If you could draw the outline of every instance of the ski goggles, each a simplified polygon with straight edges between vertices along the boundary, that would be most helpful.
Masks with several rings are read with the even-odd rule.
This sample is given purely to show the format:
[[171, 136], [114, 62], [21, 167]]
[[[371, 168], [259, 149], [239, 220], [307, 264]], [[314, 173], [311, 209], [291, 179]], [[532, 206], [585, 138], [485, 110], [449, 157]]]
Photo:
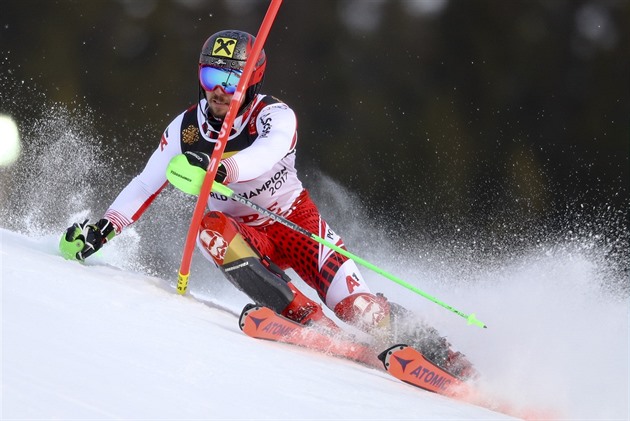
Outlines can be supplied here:
[[199, 72], [199, 80], [202, 86], [205, 91], [213, 91], [217, 86], [221, 87], [226, 94], [234, 94], [243, 71], [232, 69], [226, 69], [206, 66], [204, 67], [200, 67]]

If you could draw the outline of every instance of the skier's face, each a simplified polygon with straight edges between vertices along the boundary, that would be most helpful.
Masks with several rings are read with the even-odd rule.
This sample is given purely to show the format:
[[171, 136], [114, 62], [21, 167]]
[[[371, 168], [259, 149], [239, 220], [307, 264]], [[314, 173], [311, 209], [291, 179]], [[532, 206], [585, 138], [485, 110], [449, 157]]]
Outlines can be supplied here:
[[202, 88], [204, 89], [210, 112], [216, 118], [222, 119], [226, 116], [233, 94], [235, 93], [242, 74], [242, 70], [234, 69], [218, 68], [210, 66], [200, 66], [199, 71], [199, 81]]
[[220, 86], [216, 86], [214, 90], [210, 91], [205, 91], [205, 95], [207, 100], [210, 113], [216, 118], [221, 119], [225, 118], [229, 108], [230, 103], [232, 99], [233, 95], [225, 93], [225, 92]]

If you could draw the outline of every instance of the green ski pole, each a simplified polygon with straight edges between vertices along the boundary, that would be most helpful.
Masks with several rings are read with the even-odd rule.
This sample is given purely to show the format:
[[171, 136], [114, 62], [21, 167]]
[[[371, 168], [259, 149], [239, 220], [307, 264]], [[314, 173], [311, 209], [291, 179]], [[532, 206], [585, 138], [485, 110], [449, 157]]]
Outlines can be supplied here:
[[269, 210], [258, 205], [246, 198], [237, 194], [227, 186], [213, 181], [212, 190], [219, 194], [223, 195], [255, 210], [261, 214], [304, 235], [367, 268], [418, 294], [452, 312], [466, 319], [469, 325], [475, 325], [484, 328], [488, 328], [485, 324], [476, 318], [475, 313], [467, 314], [449, 305], [392, 274], [330, 242], [308, 231], [296, 224]]

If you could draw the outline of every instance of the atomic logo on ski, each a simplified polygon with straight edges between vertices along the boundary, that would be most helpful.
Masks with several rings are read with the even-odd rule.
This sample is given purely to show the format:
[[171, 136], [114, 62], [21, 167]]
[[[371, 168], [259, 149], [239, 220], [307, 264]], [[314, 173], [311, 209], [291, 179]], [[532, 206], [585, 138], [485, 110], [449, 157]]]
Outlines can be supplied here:
[[280, 322], [271, 320], [263, 325], [263, 322], [266, 322], [270, 317], [256, 317], [250, 314], [249, 319], [255, 324], [255, 330], [265, 332], [273, 336], [286, 336], [290, 335], [295, 331], [296, 327], [290, 323], [280, 323]]
[[404, 371], [405, 373], [407, 364], [408, 364], [414, 360], [412, 360], [404, 359], [400, 357], [396, 356], [393, 357], [398, 361], [401, 366], [403, 373]]
[[250, 319], [253, 321], [256, 326], [256, 330], [257, 329], [259, 328], [261, 323], [267, 319], [265, 318], [257, 318], [252, 316]]
[[[455, 392], [451, 390], [451, 386], [458, 386], [462, 383], [451, 374], [443, 370], [428, 360], [418, 351], [411, 347], [404, 345], [397, 345], [385, 351], [379, 355], [379, 359], [383, 362], [385, 368], [389, 373], [403, 381], [426, 390], [451, 396], [454, 396]], [[395, 360], [399, 364], [392, 364]]]
[[352, 339], [347, 339], [331, 336], [329, 332], [319, 330], [315, 327], [302, 325], [286, 318], [276, 313], [271, 309], [254, 305], [248, 305], [243, 310], [239, 322], [242, 331], [251, 337], [292, 344], [304, 347], [330, 355], [348, 359], [374, 367], [381, 367], [382, 365], [375, 355], [373, 350], [366, 344], [361, 344]]

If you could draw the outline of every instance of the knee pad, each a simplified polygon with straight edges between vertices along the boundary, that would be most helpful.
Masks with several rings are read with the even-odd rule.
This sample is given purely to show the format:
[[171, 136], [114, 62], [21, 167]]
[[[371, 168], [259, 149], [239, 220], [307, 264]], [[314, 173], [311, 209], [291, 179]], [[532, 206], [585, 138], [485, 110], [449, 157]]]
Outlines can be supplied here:
[[371, 292], [364, 279], [355, 262], [351, 260], [346, 260], [337, 270], [331, 283], [325, 293], [325, 303], [329, 308], [334, 309], [340, 301], [350, 296], [362, 293], [370, 294]]
[[385, 298], [381, 296], [376, 296], [370, 293], [359, 293], [347, 297], [342, 300], [335, 306], [334, 311], [337, 316], [342, 320], [364, 331], [370, 333], [376, 329], [387, 327], [390, 319], [390, 308], [389, 304]]
[[239, 232], [237, 223], [221, 212], [211, 211], [204, 216], [201, 222], [198, 237], [198, 242], [203, 251], [212, 258], [217, 265], [221, 266], [248, 257], [259, 257], [256, 251], [247, 243]]

